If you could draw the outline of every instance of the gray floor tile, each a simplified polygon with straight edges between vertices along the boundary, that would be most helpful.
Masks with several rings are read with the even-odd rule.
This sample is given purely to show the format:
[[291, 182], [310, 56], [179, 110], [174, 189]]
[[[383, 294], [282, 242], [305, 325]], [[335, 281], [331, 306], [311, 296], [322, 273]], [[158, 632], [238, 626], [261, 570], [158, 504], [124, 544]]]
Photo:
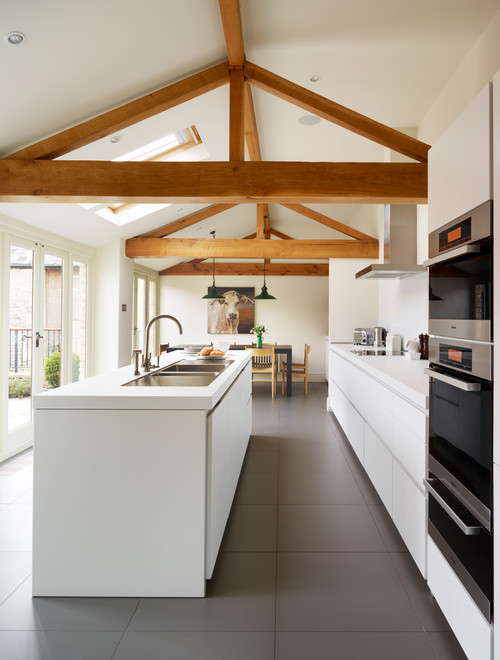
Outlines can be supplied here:
[[142, 657], [146, 660], [274, 660], [274, 633], [270, 632], [127, 632], [124, 636], [115, 655], [112, 660], [137, 660]]
[[467, 660], [467, 656], [465, 654], [456, 638], [452, 632], [431, 632], [427, 634], [438, 660]]
[[0, 552], [0, 605], [9, 596], [31, 575], [32, 567], [32, 552]]
[[277, 593], [277, 631], [368, 631], [391, 632], [406, 631], [421, 632], [422, 628], [405, 590], [387, 553], [278, 553], [277, 566], [278, 570]]
[[337, 473], [333, 474], [325, 473], [315, 474], [313, 479], [308, 473], [283, 473], [279, 475], [278, 494], [278, 502], [283, 505], [294, 504], [364, 504], [365, 502], [357, 483], [351, 473]]
[[256, 433], [254, 432], [250, 438], [248, 449], [250, 451], [277, 451], [279, 446], [279, 438], [278, 433], [274, 435], [267, 433]]
[[449, 625], [438, 605], [436, 601], [432, 596], [426, 582], [409, 553], [392, 553], [391, 558], [417, 613], [425, 631], [430, 632], [441, 632], [450, 630]]
[[277, 540], [277, 505], [233, 505], [224, 536], [221, 549], [225, 551], [238, 552], [275, 552]]
[[304, 632], [281, 632], [277, 634], [276, 653], [276, 660], [303, 660], [307, 659], [320, 660], [435, 660], [435, 656], [429, 642], [424, 633], [412, 632], [391, 632], [381, 633], [359, 632], [355, 633], [345, 632], [320, 632], [316, 633]]
[[278, 551], [298, 552], [385, 552], [385, 546], [366, 505], [290, 505], [278, 507]]
[[122, 636], [122, 632], [106, 632], [44, 631], [9, 631], [0, 633], [0, 658], [7, 660], [110, 660]]
[[370, 504], [368, 508], [381, 534], [387, 549], [390, 552], [408, 552], [407, 547], [400, 535], [384, 505], [382, 504]]
[[332, 448], [326, 451], [322, 450], [299, 450], [291, 449], [287, 451], [280, 451], [279, 460], [279, 473], [351, 473], [350, 468], [341, 451]]
[[248, 451], [246, 455], [242, 470], [246, 473], [276, 474], [278, 470], [278, 451]]
[[360, 471], [353, 469], [352, 472], [365, 501], [369, 505], [382, 505], [382, 502], [377, 492], [369, 479], [369, 478], [364, 470]]
[[11, 504], [0, 510], [0, 551], [24, 551], [31, 552], [32, 548], [32, 506], [25, 504]]
[[243, 472], [239, 481], [234, 500], [234, 504], [246, 505], [253, 504], [276, 504], [278, 499], [278, 474], [263, 474]]
[[228, 552], [220, 554], [215, 570], [214, 577], [208, 582], [207, 598], [142, 599], [138, 608], [127, 630], [180, 631], [196, 630], [201, 631], [273, 631], [275, 622], [275, 603], [276, 553], [242, 553]]
[[27, 579], [0, 607], [0, 630], [81, 631], [124, 631], [138, 604], [139, 599], [133, 598], [32, 598], [31, 579]]

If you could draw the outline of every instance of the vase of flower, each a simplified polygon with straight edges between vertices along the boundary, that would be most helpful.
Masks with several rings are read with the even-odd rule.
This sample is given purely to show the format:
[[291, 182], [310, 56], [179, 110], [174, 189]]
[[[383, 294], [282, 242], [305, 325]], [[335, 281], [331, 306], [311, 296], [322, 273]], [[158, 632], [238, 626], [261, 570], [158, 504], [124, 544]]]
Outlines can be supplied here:
[[256, 343], [256, 348], [262, 348], [262, 340], [263, 334], [267, 331], [264, 325], [259, 325], [251, 329], [251, 333], [255, 334], [257, 336]]

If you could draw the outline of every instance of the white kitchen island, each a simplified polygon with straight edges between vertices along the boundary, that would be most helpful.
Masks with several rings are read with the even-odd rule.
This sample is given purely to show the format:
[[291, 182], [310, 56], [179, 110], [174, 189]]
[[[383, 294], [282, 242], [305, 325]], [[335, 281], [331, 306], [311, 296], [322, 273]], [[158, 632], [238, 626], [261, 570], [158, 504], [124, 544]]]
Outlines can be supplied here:
[[[132, 366], [35, 396], [33, 571], [33, 596], [205, 596], [205, 582], [212, 574], [251, 432], [251, 352], [236, 351], [228, 354], [231, 363], [211, 384], [204, 387], [123, 387], [134, 378]], [[161, 368], [186, 357], [181, 350], [161, 356]]]

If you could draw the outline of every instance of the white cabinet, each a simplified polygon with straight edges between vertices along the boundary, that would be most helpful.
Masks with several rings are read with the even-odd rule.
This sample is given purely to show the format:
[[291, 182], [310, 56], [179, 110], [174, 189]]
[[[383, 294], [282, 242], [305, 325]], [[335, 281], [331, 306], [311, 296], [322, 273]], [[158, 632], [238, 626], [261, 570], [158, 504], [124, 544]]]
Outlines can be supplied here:
[[207, 548], [206, 577], [211, 578], [234, 496], [251, 431], [251, 363], [249, 363], [226, 394], [208, 417], [208, 435], [207, 454], [208, 458], [207, 473]]
[[428, 581], [429, 587], [469, 660], [490, 660], [492, 651], [492, 628], [483, 616], [472, 599], [431, 538], [428, 538]]
[[329, 371], [329, 408], [336, 417], [396, 526], [422, 574], [426, 575], [427, 506], [423, 482], [427, 472], [427, 433], [428, 417], [425, 410], [418, 408], [368, 373], [331, 349]]
[[476, 97], [439, 139], [429, 152], [428, 175], [429, 233], [492, 198], [492, 158], [491, 154], [492, 116], [491, 111], [492, 87], [489, 83]]
[[392, 517], [393, 505], [393, 462], [392, 455], [381, 441], [368, 425], [365, 424], [365, 456], [364, 467], [388, 512]]

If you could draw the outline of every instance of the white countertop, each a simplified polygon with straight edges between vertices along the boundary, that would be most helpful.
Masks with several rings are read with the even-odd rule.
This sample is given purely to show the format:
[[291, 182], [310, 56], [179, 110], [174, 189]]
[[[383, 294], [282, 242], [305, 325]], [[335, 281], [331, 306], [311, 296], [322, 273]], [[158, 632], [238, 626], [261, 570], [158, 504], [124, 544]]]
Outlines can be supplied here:
[[[198, 387], [148, 386], [122, 387], [126, 383], [140, 376], [134, 376], [134, 366], [130, 365], [114, 371], [41, 393], [34, 397], [34, 409], [41, 409], [184, 409], [212, 410], [251, 358], [251, 351], [237, 350], [227, 352], [227, 357], [233, 361], [210, 385]], [[189, 357], [196, 359], [180, 350], [163, 354], [160, 358], [160, 369]], [[159, 369], [153, 368], [151, 374]]]
[[[427, 360], [408, 360], [404, 356], [390, 355], [365, 356], [354, 354], [352, 350], [378, 350], [374, 347], [345, 344], [337, 344], [331, 343], [331, 349], [378, 380], [384, 385], [392, 389], [399, 395], [404, 397], [421, 408], [428, 410], [429, 392], [429, 377], [424, 373], [424, 369], [430, 364]], [[382, 346], [379, 350], [385, 350]]]

